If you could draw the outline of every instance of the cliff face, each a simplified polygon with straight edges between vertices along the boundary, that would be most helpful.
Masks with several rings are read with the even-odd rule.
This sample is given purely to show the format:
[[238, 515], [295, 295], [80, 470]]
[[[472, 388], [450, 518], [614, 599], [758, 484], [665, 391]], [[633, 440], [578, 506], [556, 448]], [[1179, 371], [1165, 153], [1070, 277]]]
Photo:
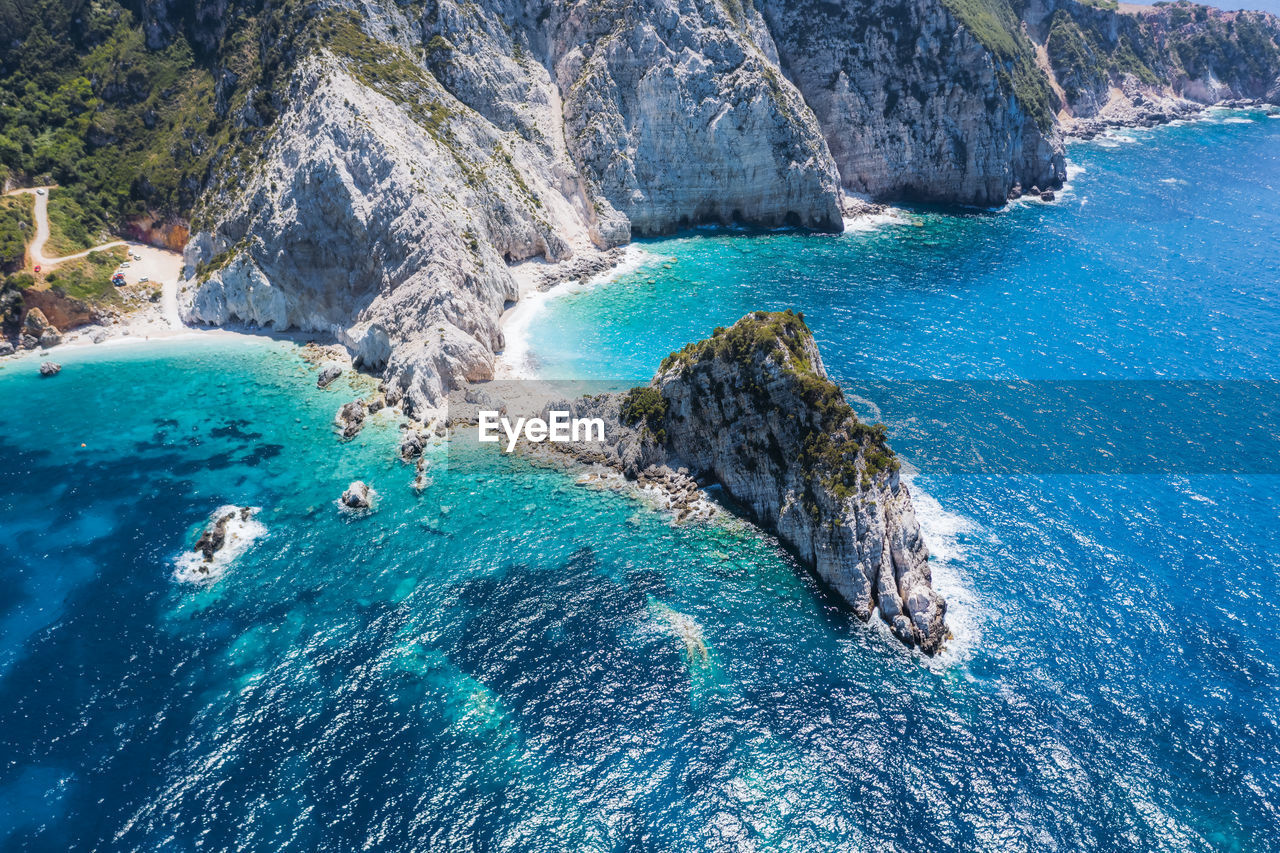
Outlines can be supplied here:
[[[1003, 52], [986, 45], [945, 4], [936, 0], [766, 0], [765, 9], [782, 63], [820, 122], [846, 188], [881, 199], [914, 199], [990, 206], [1004, 204], [1013, 185], [1056, 187], [1066, 178], [1062, 147], [1047, 108], [1048, 93], [1031, 64], [1032, 45], [1016, 31], [1005, 33], [1008, 43]], [[1019, 93], [1015, 78], [1026, 85]]]
[[332, 331], [351, 349], [358, 364], [388, 371], [389, 383], [405, 397], [411, 412], [431, 405], [460, 380], [489, 378], [494, 351], [504, 345], [496, 322], [505, 302], [518, 296], [505, 261], [541, 255], [554, 259], [569, 255], [569, 238], [587, 243], [594, 232], [579, 198], [552, 184], [556, 164], [541, 149], [503, 133], [450, 96], [435, 80], [389, 50], [350, 58], [326, 52], [307, 61], [295, 76], [288, 104], [262, 160], [239, 195], [232, 197], [214, 229], [197, 234], [187, 249], [188, 262], [204, 276], [183, 309], [187, 320], [213, 324], [244, 322], [266, 327]]
[[1226, 11], [1184, 2], [1147, 7], [1131, 7], [1122, 12], [1069, 0], [1033, 0], [1024, 12], [1029, 34], [1045, 47], [1049, 72], [1063, 99], [1063, 120], [1069, 125], [1098, 117], [1130, 122], [1147, 117], [1160, 120], [1198, 105], [1241, 99], [1280, 102], [1280, 19], [1266, 13]]
[[[722, 0], [494, 0], [425, 2], [314, 0], [283, 3], [149, 0], [141, 7], [147, 39], [187, 38], [216, 61], [216, 106], [234, 143], [210, 176], [186, 255], [198, 281], [183, 310], [190, 321], [334, 331], [362, 365], [384, 370], [393, 390], [422, 412], [463, 380], [488, 378], [502, 341], [496, 318], [519, 293], [506, 265], [539, 255], [552, 261], [705, 222], [841, 228], [841, 187], [880, 198], [997, 205], [1018, 185], [1056, 187], [1066, 175], [1055, 118], [1061, 86], [1040, 69], [1065, 68], [1067, 111], [1097, 112], [1102, 98], [1134, 90], [1125, 67], [1184, 97], [1254, 94], [1273, 82], [1274, 18], [1212, 15], [1180, 24], [1169, 7], [1136, 17], [1059, 0], [1037, 0], [1025, 10], [1029, 39], [1006, 0], [763, 0], [758, 6]], [[1110, 51], [1100, 65], [1083, 64], [1061, 34], [1063, 15], [1077, 16]], [[252, 74], [223, 53], [256, 33], [259, 62]]]
[[839, 184], [826, 144], [797, 91], [779, 75], [765, 51], [772, 49], [758, 15], [738, 25], [718, 6], [657, 5], [646, 18], [624, 8], [604, 16], [599, 8], [441, 2], [409, 16], [399, 6], [367, 7], [363, 17], [316, 12], [311, 47], [276, 100], [281, 111], [255, 164], [209, 194], [186, 257], [199, 282], [183, 308], [186, 320], [212, 324], [234, 323], [335, 332], [362, 365], [382, 370], [415, 412], [437, 404], [458, 381], [490, 378], [494, 352], [504, 345], [496, 322], [505, 304], [519, 295], [506, 264], [536, 256], [559, 261], [583, 250], [608, 248], [643, 234], [709, 221], [840, 228]]
[[900, 479], [898, 461], [885, 443], [883, 428], [860, 423], [837, 386], [828, 379], [811, 334], [797, 314], [756, 312], [667, 358], [650, 384], [623, 395], [601, 395], [551, 407], [572, 409], [576, 417], [602, 417], [608, 424], [605, 443], [566, 450], [584, 461], [600, 462], [622, 470], [628, 477], [682, 492], [691, 487], [681, 474], [686, 469], [701, 482], [716, 482], [760, 524], [776, 534], [866, 621], [878, 610], [897, 638], [932, 655], [946, 639], [946, 601], [933, 589], [928, 557], [907, 486]]
[[609, 199], [626, 213], [637, 233], [654, 234], [701, 222], [753, 222], [767, 226], [788, 224], [827, 230], [841, 229], [837, 171], [820, 128], [793, 85], [778, 71], [776, 50], [759, 14], [752, 5], [682, 0], [622, 0], [601, 4], [590, 1], [548, 7], [547, 43], [561, 92], [565, 92], [564, 121], [576, 158]]
[[899, 640], [933, 654], [945, 639], [945, 602], [933, 589], [927, 553], [906, 487], [900, 480], [897, 461], [884, 442], [883, 430], [860, 423], [836, 386], [829, 380], [811, 335], [798, 316], [758, 312], [667, 359], [652, 384], [665, 402], [664, 443], [677, 460], [712, 476], [761, 523], [772, 528], [866, 620], [877, 608]]

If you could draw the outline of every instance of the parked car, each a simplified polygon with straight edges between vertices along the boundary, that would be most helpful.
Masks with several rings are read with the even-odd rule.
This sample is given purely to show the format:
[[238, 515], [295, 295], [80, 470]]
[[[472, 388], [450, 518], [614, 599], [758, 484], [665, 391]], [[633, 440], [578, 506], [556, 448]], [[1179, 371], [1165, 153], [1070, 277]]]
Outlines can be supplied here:
[[35, 191], [37, 195], [45, 195], [45, 191], [43, 188], [39, 188]]
[[145, 283], [149, 282], [149, 277], [145, 276], [141, 276], [139, 279], [140, 284], [141, 283]]

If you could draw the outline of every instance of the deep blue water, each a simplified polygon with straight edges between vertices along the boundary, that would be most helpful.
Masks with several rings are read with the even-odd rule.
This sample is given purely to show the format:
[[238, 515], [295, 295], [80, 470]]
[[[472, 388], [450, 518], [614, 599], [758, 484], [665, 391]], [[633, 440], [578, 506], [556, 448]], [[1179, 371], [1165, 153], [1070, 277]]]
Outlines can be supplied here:
[[[1077, 850], [1270, 850], [1280, 829], [1280, 579], [1280, 484], [1266, 476], [915, 476], [916, 497], [957, 639], [933, 662], [901, 649], [881, 628], [853, 621], [770, 539], [744, 526], [676, 527], [635, 502], [496, 455], [434, 450], [434, 482], [420, 498], [409, 487], [412, 471], [394, 459], [397, 422], [378, 419], [351, 444], [338, 444], [328, 424], [351, 388], [322, 391], [289, 345], [201, 340], [68, 352], [57, 379], [40, 380], [30, 359], [0, 368], [0, 836], [3, 850]], [[842, 236], [714, 234], [647, 245], [662, 261], [618, 282], [551, 302], [530, 336], [546, 375], [646, 378], [664, 353], [758, 307], [803, 309], [835, 378], [1280, 378], [1280, 120], [1164, 128], [1120, 147], [1076, 146], [1071, 159], [1084, 167], [1061, 203], [960, 216], [914, 210], [903, 224]], [[212, 509], [227, 503], [259, 505], [266, 533], [211, 585], [176, 580], [175, 565]], [[341, 516], [332, 501], [357, 476], [379, 490], [378, 512], [360, 520]], [[910, 462], [914, 425], [890, 423], [894, 443]]]

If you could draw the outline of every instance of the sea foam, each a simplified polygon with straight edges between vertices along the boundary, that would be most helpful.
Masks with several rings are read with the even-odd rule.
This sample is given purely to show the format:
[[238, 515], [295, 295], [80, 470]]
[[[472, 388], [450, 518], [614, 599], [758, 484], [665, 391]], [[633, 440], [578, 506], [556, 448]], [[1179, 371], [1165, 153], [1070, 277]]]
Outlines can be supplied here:
[[931, 557], [930, 564], [934, 587], [947, 601], [946, 623], [953, 637], [931, 661], [933, 665], [948, 667], [965, 661], [981, 642], [981, 605], [963, 566], [967, 551], [962, 539], [979, 531], [976, 523], [943, 507], [939, 501], [919, 486], [913, 469], [905, 465], [902, 478], [911, 492], [913, 507]]
[[260, 507], [251, 507], [249, 518], [243, 520], [237, 511], [238, 507], [225, 504], [210, 515], [209, 522], [213, 521], [223, 514], [234, 513], [225, 525], [225, 545], [215, 553], [211, 561], [206, 561], [202, 553], [192, 550], [184, 553], [175, 560], [175, 579], [183, 582], [194, 583], [209, 583], [221, 577], [229, 566], [267, 532], [265, 526], [255, 518]]

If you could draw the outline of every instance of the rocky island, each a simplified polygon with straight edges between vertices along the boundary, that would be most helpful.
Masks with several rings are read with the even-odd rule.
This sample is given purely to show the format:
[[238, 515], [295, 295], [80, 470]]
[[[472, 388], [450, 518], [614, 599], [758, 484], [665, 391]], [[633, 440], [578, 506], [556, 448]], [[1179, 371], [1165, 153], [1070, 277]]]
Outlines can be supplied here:
[[598, 395], [547, 407], [571, 410], [577, 417], [602, 417], [607, 423], [605, 442], [545, 446], [573, 456], [577, 461], [614, 467], [630, 479], [658, 483], [683, 495], [696, 482], [719, 485], [757, 523], [773, 532], [866, 622], [877, 610], [898, 639], [931, 655], [939, 650], [947, 637], [945, 600], [933, 589], [927, 551], [897, 459], [886, 443], [884, 427], [861, 422], [827, 374], [811, 334], [800, 315], [757, 311], [666, 358], [651, 383], [624, 394]]

